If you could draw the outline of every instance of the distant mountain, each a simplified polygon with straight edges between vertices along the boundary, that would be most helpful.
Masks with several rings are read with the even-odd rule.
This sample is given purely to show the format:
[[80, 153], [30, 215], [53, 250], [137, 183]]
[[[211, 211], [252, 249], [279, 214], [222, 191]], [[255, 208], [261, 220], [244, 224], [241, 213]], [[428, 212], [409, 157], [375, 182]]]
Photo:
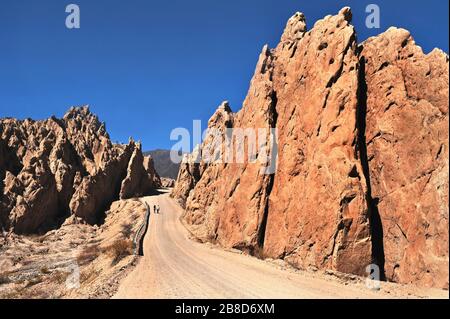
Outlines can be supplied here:
[[146, 155], [151, 155], [153, 159], [155, 168], [160, 177], [165, 177], [175, 179], [177, 178], [178, 173], [180, 165], [172, 162], [170, 158], [171, 150], [154, 150], [143, 153]]

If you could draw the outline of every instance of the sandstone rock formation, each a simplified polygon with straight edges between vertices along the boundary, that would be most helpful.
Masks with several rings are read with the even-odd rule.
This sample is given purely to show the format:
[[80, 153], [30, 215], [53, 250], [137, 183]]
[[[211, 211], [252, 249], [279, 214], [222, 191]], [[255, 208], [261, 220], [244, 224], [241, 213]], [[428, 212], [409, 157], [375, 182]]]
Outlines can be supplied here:
[[426, 286], [448, 287], [449, 276], [448, 271], [449, 242], [448, 221], [449, 150], [448, 85], [448, 56], [437, 48], [427, 55], [414, 42], [409, 32], [402, 29], [391, 28], [384, 33], [374, 38], [370, 38], [362, 44], [361, 63], [363, 86], [362, 109], [366, 109], [366, 119], [367, 173], [370, 177], [371, 195], [377, 203], [383, 233], [386, 277], [390, 280], [406, 283], [415, 283]]
[[52, 118], [43, 121], [4, 119], [0, 120], [0, 228], [12, 230], [17, 233], [31, 233], [40, 232], [61, 224], [65, 218], [72, 214], [92, 224], [99, 222], [111, 202], [118, 199], [123, 187], [123, 197], [137, 196], [149, 192], [159, 184], [151, 167], [144, 168], [144, 161], [140, 147], [132, 141], [127, 145], [112, 145], [104, 125], [90, 112], [88, 107], [70, 109], [63, 119]]
[[197, 160], [199, 156], [198, 149], [194, 149], [193, 154], [184, 154], [181, 161], [180, 168], [175, 186], [171, 193], [172, 197], [178, 200], [178, 201], [182, 207], [185, 207], [187, 198], [201, 177], [199, 164]]
[[358, 135], [357, 118], [358, 65], [355, 29], [350, 24], [351, 12], [344, 8], [337, 16], [329, 17], [317, 22], [312, 30], [295, 40], [281, 41], [275, 52], [282, 63], [276, 66], [274, 80], [278, 98], [277, 104], [279, 137], [278, 141], [280, 149], [278, 163], [279, 169], [275, 175], [273, 189], [270, 196], [264, 251], [268, 256], [281, 257], [300, 267], [330, 268], [345, 272], [364, 275], [366, 265], [371, 264], [371, 250], [368, 206], [365, 196], [367, 188], [358, 156], [357, 139]]
[[[288, 22], [279, 44], [274, 50], [263, 47], [243, 108], [235, 114], [227, 113], [228, 123], [210, 120], [209, 127], [232, 127], [236, 129], [277, 128], [278, 165], [275, 175], [261, 174], [263, 164], [246, 160], [242, 163], [202, 163], [196, 154], [185, 156], [172, 195], [186, 207], [184, 219], [191, 231], [201, 240], [215, 242], [223, 246], [238, 248], [262, 257], [281, 258], [299, 268], [330, 269], [366, 276], [366, 267], [373, 262], [380, 267], [382, 277], [392, 281], [414, 283], [429, 286], [448, 287], [448, 56], [437, 50], [425, 56], [406, 31], [393, 29], [358, 46], [350, 9], [345, 7], [335, 16], [328, 16], [318, 22], [307, 32], [304, 14], [296, 13]], [[196, 152], [200, 154], [212, 144], [206, 139]]]
[[165, 188], [173, 188], [175, 185], [175, 180], [170, 178], [161, 178], [161, 186]]
[[147, 175], [146, 175], [153, 188], [158, 188], [158, 187], [162, 186], [162, 181], [160, 177], [155, 168], [154, 163], [153, 157], [150, 155], [145, 155], [143, 159], [143, 163], [145, 171]]
[[127, 174], [121, 185], [120, 196], [121, 199], [127, 199], [144, 195], [148, 190], [157, 188], [161, 183], [157, 176], [153, 167], [152, 159], [149, 156], [143, 157], [141, 145], [139, 142], [134, 148], [134, 150], [129, 162], [127, 170]]

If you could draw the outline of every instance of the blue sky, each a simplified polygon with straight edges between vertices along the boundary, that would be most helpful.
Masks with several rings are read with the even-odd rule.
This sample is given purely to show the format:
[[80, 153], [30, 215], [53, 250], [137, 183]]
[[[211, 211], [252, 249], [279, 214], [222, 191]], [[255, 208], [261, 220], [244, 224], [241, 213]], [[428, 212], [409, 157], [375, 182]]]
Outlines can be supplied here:
[[[410, 30], [416, 41], [427, 52], [438, 46], [448, 53], [449, 21], [447, 0], [368, 0], [343, 1], [271, 0], [120, 0], [2, 0], [0, 4], [0, 117], [9, 117], [42, 119], [54, 115], [61, 117], [70, 106], [89, 104], [92, 110], [104, 121], [113, 141], [127, 142], [129, 136], [142, 140], [144, 149], [169, 148], [175, 143], [169, 139], [171, 130], [176, 127], [192, 128], [192, 119], [200, 119], [205, 123], [222, 100], [229, 100], [234, 111], [239, 110], [246, 94], [260, 50], [266, 42], [272, 47], [276, 45], [288, 18], [297, 11], [305, 13], [309, 28], [317, 20], [328, 14], [336, 14], [344, 5], [352, 7], [356, 29], [360, 41], [377, 34], [393, 25]], [[78, 4], [81, 10], [81, 29], [71, 31], [65, 27], [65, 7], [71, 3]], [[371, 3], [378, 4], [381, 10], [381, 29], [367, 29], [365, 25], [365, 7]]]

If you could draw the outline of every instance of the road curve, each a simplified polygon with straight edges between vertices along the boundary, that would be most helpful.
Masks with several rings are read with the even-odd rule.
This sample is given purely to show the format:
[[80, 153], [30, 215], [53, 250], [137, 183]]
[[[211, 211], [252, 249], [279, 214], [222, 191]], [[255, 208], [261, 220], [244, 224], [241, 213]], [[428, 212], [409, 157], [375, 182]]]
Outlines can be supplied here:
[[[174, 200], [170, 198], [168, 192], [160, 195], [142, 198], [149, 204], [152, 209], [149, 228], [144, 239], [143, 256], [134, 270], [122, 281], [114, 298], [272, 298], [375, 298], [394, 297], [386, 292], [369, 290], [362, 283], [356, 284], [352, 283], [345, 285], [337, 280], [328, 276], [320, 276], [308, 273], [283, 270], [277, 265], [245, 255], [219, 249], [210, 245], [201, 244], [190, 239], [188, 232], [179, 220], [183, 210]], [[161, 209], [160, 214], [153, 214], [153, 204], [159, 205]]]

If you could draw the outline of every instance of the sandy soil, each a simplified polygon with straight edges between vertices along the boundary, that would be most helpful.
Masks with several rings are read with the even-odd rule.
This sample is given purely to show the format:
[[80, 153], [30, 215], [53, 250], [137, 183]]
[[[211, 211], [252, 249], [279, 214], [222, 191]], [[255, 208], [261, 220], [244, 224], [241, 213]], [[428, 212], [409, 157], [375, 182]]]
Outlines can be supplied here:
[[310, 272], [295, 270], [281, 261], [263, 261], [236, 251], [227, 251], [209, 244], [202, 244], [191, 239], [189, 233], [179, 220], [183, 209], [167, 194], [143, 198], [152, 208], [155, 203], [159, 205], [161, 210], [159, 215], [152, 213], [150, 219], [150, 225], [144, 241], [144, 253], [135, 269], [120, 283], [119, 290], [113, 298], [311, 298], [449, 298], [448, 291], [421, 288], [382, 282], [380, 290], [371, 290], [366, 287], [364, 278], [330, 272]]

